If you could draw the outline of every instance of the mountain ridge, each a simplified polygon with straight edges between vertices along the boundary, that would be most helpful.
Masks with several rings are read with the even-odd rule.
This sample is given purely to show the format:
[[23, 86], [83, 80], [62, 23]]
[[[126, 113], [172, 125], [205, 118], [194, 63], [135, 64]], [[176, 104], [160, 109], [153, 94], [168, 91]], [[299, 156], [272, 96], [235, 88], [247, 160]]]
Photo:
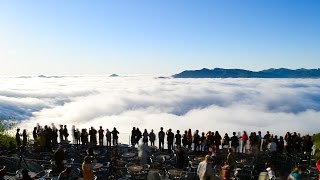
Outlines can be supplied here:
[[180, 73], [172, 75], [172, 77], [177, 78], [320, 78], [320, 70], [319, 68], [315, 69], [309, 69], [301, 68], [297, 69], [279, 68], [271, 68], [259, 71], [252, 71], [244, 69], [231, 69], [215, 68], [213, 69], [203, 68], [199, 70], [186, 70]]

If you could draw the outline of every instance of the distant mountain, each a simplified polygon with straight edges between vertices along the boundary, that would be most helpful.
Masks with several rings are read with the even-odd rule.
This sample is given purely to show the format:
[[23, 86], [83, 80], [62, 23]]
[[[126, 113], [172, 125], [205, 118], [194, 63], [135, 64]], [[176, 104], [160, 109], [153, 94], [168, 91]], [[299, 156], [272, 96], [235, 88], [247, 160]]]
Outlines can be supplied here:
[[119, 77], [119, 75], [115, 74], [113, 74], [108, 77]]
[[173, 75], [172, 77], [177, 78], [320, 78], [320, 69], [297, 69], [295, 70], [283, 68], [275, 69], [273, 68], [265, 70], [259, 71], [253, 71], [241, 69], [223, 69], [221, 68], [209, 69], [204, 68], [200, 70], [187, 70], [182, 72], [178, 74]]

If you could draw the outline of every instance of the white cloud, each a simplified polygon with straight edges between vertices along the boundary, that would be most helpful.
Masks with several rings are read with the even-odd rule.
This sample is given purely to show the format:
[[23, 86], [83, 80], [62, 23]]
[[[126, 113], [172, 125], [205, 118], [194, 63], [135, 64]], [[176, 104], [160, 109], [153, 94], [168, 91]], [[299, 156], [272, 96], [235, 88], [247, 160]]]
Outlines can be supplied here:
[[286, 131], [295, 131], [303, 133], [314, 133], [318, 132], [320, 112], [320, 80], [316, 79], [156, 79], [142, 76], [113, 78], [102, 76], [90, 77], [30, 78], [0, 78], [0, 116], [5, 118], [10, 116], [22, 121], [23, 125], [31, 131], [32, 127], [39, 123], [43, 125], [52, 123], [59, 124], [67, 124], [70, 128], [73, 124], [80, 128], [93, 126], [97, 128], [101, 125], [105, 128], [117, 127], [122, 133], [130, 133], [133, 126], [143, 128], [158, 130], [161, 125], [166, 129], [170, 128], [183, 131], [189, 128], [193, 130], [197, 129], [201, 131], [218, 130], [222, 133], [227, 132], [247, 130], [248, 131], [260, 131], [264, 132], [268, 130], [279, 135], [284, 135]]

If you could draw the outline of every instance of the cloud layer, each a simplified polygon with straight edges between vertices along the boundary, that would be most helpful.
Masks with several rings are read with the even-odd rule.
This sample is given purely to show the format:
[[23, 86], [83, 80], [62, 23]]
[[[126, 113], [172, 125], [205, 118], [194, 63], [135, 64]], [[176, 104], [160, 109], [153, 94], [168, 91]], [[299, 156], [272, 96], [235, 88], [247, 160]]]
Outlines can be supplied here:
[[133, 126], [143, 128], [158, 130], [161, 125], [166, 129], [170, 128], [174, 130], [197, 129], [201, 131], [216, 130], [229, 133], [233, 131], [260, 131], [264, 132], [268, 130], [276, 134], [283, 135], [287, 131], [295, 131], [303, 133], [317, 133], [320, 122], [320, 79], [156, 79], [152, 77], [141, 76], [121, 77], [89, 76], [79, 77], [42, 78], [38, 77], [20, 78], [12, 78], [4, 77], [0, 78], [0, 116], [4, 119], [13, 118], [22, 123], [18, 126], [26, 127], [30, 131], [38, 122], [42, 125], [54, 123], [57, 125], [66, 123], [70, 128], [73, 124], [80, 128], [93, 126], [97, 128], [101, 125], [105, 128], [117, 127], [122, 134], [130, 133]]

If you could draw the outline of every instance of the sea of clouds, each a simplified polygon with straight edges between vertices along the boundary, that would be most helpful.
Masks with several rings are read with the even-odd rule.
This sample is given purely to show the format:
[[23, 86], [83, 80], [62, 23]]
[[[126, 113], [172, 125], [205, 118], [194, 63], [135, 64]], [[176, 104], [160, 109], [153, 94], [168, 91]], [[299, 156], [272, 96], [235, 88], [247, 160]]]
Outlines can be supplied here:
[[260, 131], [264, 133], [268, 130], [275, 134], [284, 135], [287, 131], [313, 134], [319, 132], [320, 122], [320, 79], [175, 79], [171, 78], [167, 79], [157, 78], [150, 76], [133, 75], [124, 77], [92, 76], [19, 77], [0, 77], [0, 118], [5, 119], [13, 119], [19, 123], [18, 127], [25, 128], [30, 132], [37, 123], [43, 126], [53, 123], [57, 126], [61, 124], [67, 125], [71, 129], [72, 124], [79, 128], [88, 128], [92, 126], [98, 129], [101, 125], [103, 129], [117, 127], [121, 134], [126, 134], [126, 139], [133, 126], [138, 128], [158, 131], [161, 126], [165, 129], [172, 128], [174, 132], [178, 129], [182, 131], [188, 129], [204, 131], [214, 131], [218, 130], [223, 133], [239, 132], [245, 130], [250, 131]]

